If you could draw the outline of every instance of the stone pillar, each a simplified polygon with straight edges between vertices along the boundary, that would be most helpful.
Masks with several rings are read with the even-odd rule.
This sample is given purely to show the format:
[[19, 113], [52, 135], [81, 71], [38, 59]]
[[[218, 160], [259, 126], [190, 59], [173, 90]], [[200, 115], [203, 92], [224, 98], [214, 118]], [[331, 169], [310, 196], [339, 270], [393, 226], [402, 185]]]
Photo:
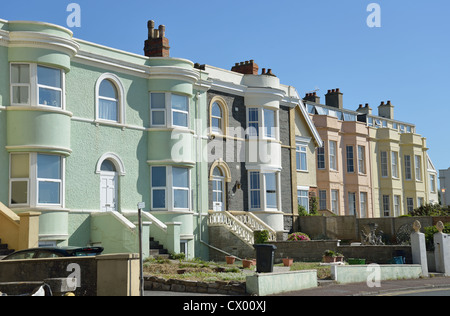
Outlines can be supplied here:
[[22, 213], [18, 214], [20, 218], [19, 239], [19, 249], [15, 250], [21, 250], [38, 247], [39, 241], [39, 217], [42, 213], [34, 212], [28, 212], [26, 213]]
[[415, 232], [411, 234], [411, 242], [412, 256], [413, 264], [420, 264], [422, 267], [422, 274], [425, 278], [429, 276], [428, 271], [428, 267], [426, 247], [425, 238], [425, 234], [420, 232], [421, 225], [419, 221], [415, 221], [413, 225]]
[[180, 222], [169, 222], [164, 224], [168, 225], [167, 226], [167, 240], [165, 246], [170, 253], [174, 253], [176, 254], [180, 253], [180, 241], [181, 227], [182, 223]]
[[450, 239], [449, 235], [442, 232], [444, 228], [444, 224], [441, 222], [437, 222], [436, 226], [439, 232], [434, 235], [435, 258], [436, 264], [436, 272], [442, 273], [446, 276], [450, 276]]

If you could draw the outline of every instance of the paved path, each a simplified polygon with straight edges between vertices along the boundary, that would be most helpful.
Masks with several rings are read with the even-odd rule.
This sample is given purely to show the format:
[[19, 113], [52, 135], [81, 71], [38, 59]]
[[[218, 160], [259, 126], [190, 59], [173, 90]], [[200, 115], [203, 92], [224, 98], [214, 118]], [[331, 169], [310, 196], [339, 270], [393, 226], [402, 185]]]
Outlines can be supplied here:
[[368, 295], [375, 296], [404, 291], [424, 289], [435, 289], [440, 288], [445, 289], [450, 287], [450, 278], [446, 277], [434, 277], [430, 278], [426, 278], [411, 280], [405, 280], [383, 281], [381, 283], [381, 288], [369, 288], [366, 283], [350, 284], [338, 285], [340, 284], [332, 284], [321, 286], [317, 288], [281, 294], [275, 296], [343, 296]]

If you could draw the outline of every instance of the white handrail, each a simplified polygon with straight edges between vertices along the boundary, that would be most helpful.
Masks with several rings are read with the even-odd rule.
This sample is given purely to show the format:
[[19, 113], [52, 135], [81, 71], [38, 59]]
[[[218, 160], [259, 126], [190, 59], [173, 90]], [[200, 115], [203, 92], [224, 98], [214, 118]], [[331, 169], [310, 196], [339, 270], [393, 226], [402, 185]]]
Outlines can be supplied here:
[[265, 230], [269, 232], [269, 240], [267, 241], [276, 241], [277, 239], [277, 234], [275, 230], [251, 212], [235, 211], [230, 212], [230, 213], [253, 230], [254, 231], [258, 231]]
[[210, 212], [209, 216], [208, 221], [209, 226], [224, 226], [228, 228], [232, 232], [238, 236], [243, 241], [252, 246], [253, 246], [254, 242], [254, 237], [253, 230], [238, 219], [230, 213], [226, 211], [222, 212]]

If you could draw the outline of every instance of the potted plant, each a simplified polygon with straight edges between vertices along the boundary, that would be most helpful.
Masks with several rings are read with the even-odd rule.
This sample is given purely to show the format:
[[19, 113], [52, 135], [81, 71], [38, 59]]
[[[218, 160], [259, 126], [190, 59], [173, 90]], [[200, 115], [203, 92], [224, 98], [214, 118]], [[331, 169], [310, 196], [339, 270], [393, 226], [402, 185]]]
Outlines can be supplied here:
[[288, 267], [292, 266], [294, 260], [292, 259], [294, 258], [284, 258], [282, 259], [284, 266]]
[[236, 259], [236, 257], [232, 256], [226, 256], [226, 263], [229, 265], [234, 264]]
[[335, 252], [331, 250], [326, 250], [324, 253], [323, 258], [323, 262], [326, 263], [332, 263], [336, 262], [336, 257], [337, 257]]
[[344, 260], [344, 255], [341, 253], [336, 253], [336, 262], [343, 262]]
[[243, 263], [243, 268], [251, 268], [252, 265], [254, 265], [254, 260], [245, 259], [241, 262]]

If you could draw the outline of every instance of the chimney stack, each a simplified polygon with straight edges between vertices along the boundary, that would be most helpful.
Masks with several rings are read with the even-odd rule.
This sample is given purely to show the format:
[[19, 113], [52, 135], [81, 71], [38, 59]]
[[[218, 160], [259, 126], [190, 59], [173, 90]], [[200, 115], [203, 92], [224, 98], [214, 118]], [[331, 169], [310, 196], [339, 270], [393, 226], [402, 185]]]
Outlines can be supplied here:
[[234, 67], [232, 67], [231, 71], [236, 72], [243, 74], [258, 75], [259, 71], [259, 66], [253, 61], [255, 60], [249, 60], [251, 61], [239, 62], [241, 63], [236, 63]]
[[328, 92], [325, 96], [326, 100], [326, 105], [332, 107], [338, 108], [339, 109], [343, 109], [343, 93], [341, 93], [339, 88], [331, 90], [328, 90]]
[[366, 103], [364, 107], [361, 103], [359, 106], [359, 107], [356, 111], [363, 114], [372, 115], [372, 107], [371, 109], [368, 103]]
[[158, 29], [155, 29], [155, 22], [152, 20], [148, 22], [148, 38], [145, 42], [144, 53], [145, 51], [145, 56], [150, 57], [170, 57], [170, 51], [169, 40], [165, 36], [165, 25], [160, 25]]
[[314, 102], [315, 103], [320, 104], [320, 97], [316, 94], [318, 93], [314, 92], [312, 93], [306, 93], [305, 97], [303, 99], [306, 101]]
[[391, 101], [387, 101], [386, 105], [383, 100], [378, 108], [378, 116], [383, 117], [389, 119], [394, 119], [394, 107], [391, 103]]

